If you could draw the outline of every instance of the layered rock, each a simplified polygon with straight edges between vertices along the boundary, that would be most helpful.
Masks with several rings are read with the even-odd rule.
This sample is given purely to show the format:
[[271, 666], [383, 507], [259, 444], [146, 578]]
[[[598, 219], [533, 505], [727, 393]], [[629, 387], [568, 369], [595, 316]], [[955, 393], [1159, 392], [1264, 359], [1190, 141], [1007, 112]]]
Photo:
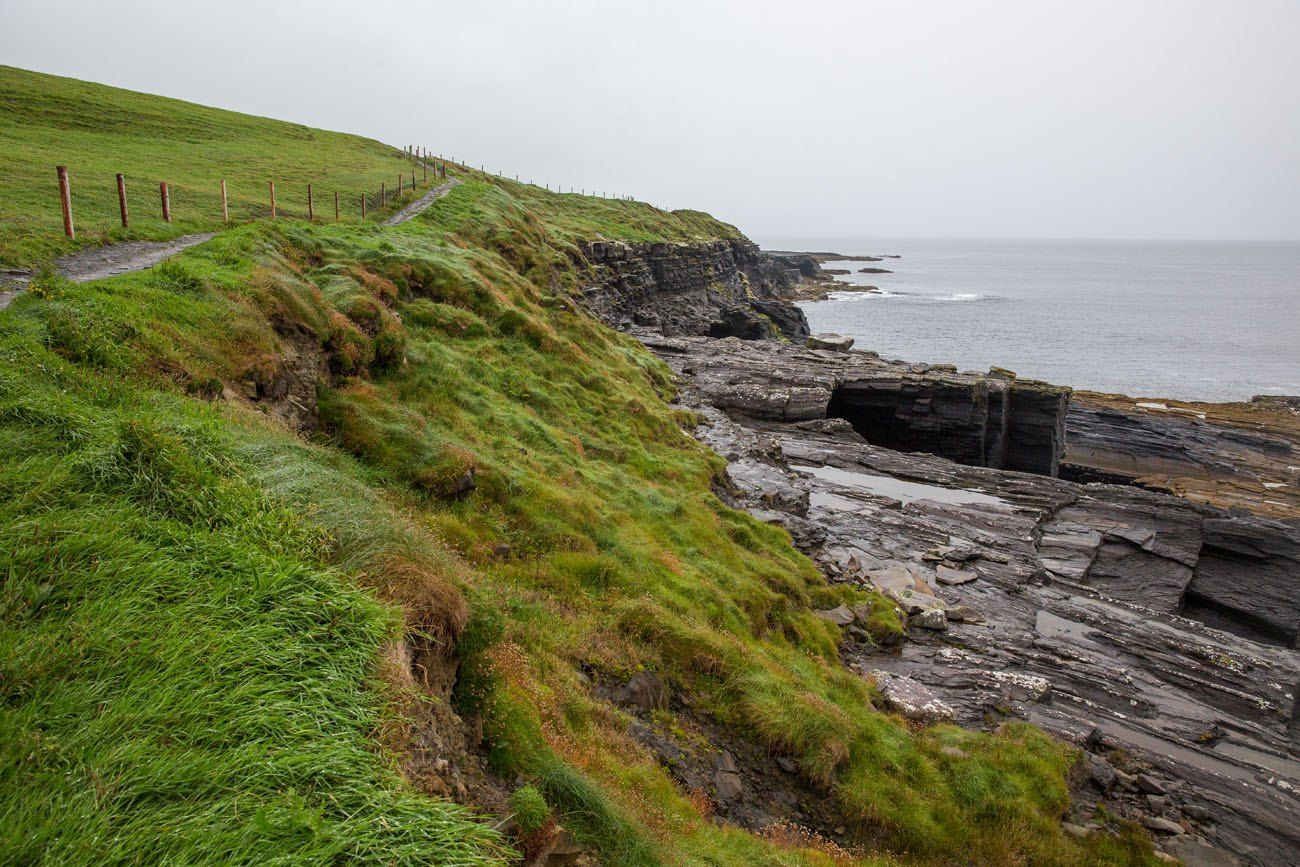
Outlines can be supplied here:
[[[879, 684], [887, 707], [923, 723], [946, 718], [968, 726], [994, 726], [1008, 717], [1022, 717], [1092, 750], [1090, 784], [1112, 811], [1147, 825], [1169, 852], [1231, 853], [1250, 864], [1295, 863], [1300, 846], [1300, 732], [1296, 704], [1300, 661], [1293, 649], [1300, 631], [1300, 529], [1293, 523], [1229, 512], [1137, 487], [1093, 484], [964, 464], [929, 455], [891, 450], [865, 441], [850, 419], [827, 417], [833, 394], [844, 384], [880, 377], [899, 382], [885, 391], [931, 387], [929, 410], [906, 423], [929, 448], [985, 459], [1001, 432], [1009, 455], [1016, 453], [1016, 436], [1054, 436], [1060, 421], [1017, 428], [1015, 400], [1005, 402], [1012, 418], [977, 424], [993, 381], [941, 368], [889, 365], [868, 356], [726, 341], [646, 339], [683, 377], [683, 399], [704, 420], [696, 435], [729, 459], [724, 495], [763, 519], [782, 524], [831, 579], [873, 586], [895, 599], [908, 619], [912, 639], [896, 654], [848, 641], [845, 662]], [[1086, 833], [1091, 801], [1081, 801], [1072, 826]]]
[[800, 271], [760, 251], [755, 244], [742, 238], [691, 244], [656, 243], [631, 244], [615, 241], [595, 241], [583, 245], [583, 254], [591, 265], [592, 281], [583, 289], [586, 303], [591, 311], [614, 327], [649, 329], [667, 336], [691, 335], [730, 336], [751, 340], [783, 337], [800, 342], [810, 333], [803, 312], [788, 299], [800, 278]]
[[1040, 382], [959, 372], [948, 364], [934, 366], [885, 361], [873, 353], [818, 350], [786, 345], [755, 345], [733, 340], [668, 339], [642, 334], [647, 343], [677, 369], [694, 377], [694, 386], [713, 404], [753, 419], [779, 421], [843, 418], [867, 441], [894, 449], [929, 453], [974, 466], [1003, 467], [1055, 476], [1064, 447], [1064, 426], [1069, 390]]
[[1258, 398], [1246, 404], [1201, 404], [1172, 401], [1138, 401], [1118, 395], [1077, 394], [1069, 409], [1064, 475], [1078, 480], [1127, 483], [1175, 493], [1193, 500], [1227, 508], [1238, 507], [1274, 517], [1300, 517], [1300, 411], [1283, 399]]

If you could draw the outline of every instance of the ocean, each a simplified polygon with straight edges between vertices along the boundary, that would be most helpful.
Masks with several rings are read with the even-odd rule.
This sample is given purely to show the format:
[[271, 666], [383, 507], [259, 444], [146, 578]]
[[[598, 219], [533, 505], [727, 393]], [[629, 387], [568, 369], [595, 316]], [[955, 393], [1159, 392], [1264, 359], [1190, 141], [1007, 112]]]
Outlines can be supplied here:
[[[813, 332], [835, 332], [856, 338], [856, 348], [874, 350], [888, 358], [957, 365], [962, 370], [1012, 369], [1020, 375], [1078, 388], [1140, 396], [1212, 401], [1245, 400], [1256, 394], [1300, 394], [1300, 242], [1195, 242], [1045, 241], [756, 237], [763, 249], [821, 251], [902, 258], [828, 263], [823, 267], [852, 269], [841, 281], [880, 287], [880, 294], [836, 293], [828, 301], [801, 303]], [[861, 267], [889, 268], [892, 274], [861, 274]]]

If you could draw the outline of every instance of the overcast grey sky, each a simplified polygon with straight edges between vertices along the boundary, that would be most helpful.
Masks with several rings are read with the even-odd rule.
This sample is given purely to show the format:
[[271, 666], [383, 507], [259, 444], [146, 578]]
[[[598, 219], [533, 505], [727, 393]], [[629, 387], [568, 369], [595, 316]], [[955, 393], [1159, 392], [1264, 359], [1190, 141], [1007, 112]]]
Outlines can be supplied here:
[[663, 206], [707, 209], [755, 236], [909, 236], [1300, 239], [1300, 0], [891, 0], [887, 2], [678, 2], [471, 0], [455, 3], [397, 0], [204, 0], [0, 0], [0, 62], [366, 135], [398, 145], [413, 143], [540, 182], [629, 193]]

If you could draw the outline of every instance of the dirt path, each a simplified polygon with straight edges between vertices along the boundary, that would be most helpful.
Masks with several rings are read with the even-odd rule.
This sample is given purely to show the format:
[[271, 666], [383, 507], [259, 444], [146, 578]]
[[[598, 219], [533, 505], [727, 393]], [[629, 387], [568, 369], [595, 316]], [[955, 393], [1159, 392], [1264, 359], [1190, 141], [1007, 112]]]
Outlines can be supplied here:
[[[73, 282], [84, 282], [141, 270], [152, 266], [183, 250], [210, 239], [215, 233], [201, 233], [181, 236], [165, 242], [131, 241], [80, 251], [57, 259], [55, 264], [61, 274]], [[0, 273], [0, 309], [4, 309], [30, 281], [33, 275], [29, 272], [7, 271]]]
[[455, 179], [451, 179], [431, 190], [423, 196], [384, 221], [381, 225], [388, 226], [397, 225], [410, 220], [462, 182]]
[[[57, 259], [55, 264], [61, 274], [73, 282], [83, 282], [146, 269], [188, 248], [210, 239], [216, 233], [200, 233], [181, 236], [166, 242], [131, 241], [80, 251]], [[413, 218], [462, 182], [454, 178], [432, 189], [420, 198], [382, 222], [384, 226], [398, 225]], [[28, 271], [0, 271], [0, 310], [6, 308], [15, 297], [26, 288], [34, 275]]]

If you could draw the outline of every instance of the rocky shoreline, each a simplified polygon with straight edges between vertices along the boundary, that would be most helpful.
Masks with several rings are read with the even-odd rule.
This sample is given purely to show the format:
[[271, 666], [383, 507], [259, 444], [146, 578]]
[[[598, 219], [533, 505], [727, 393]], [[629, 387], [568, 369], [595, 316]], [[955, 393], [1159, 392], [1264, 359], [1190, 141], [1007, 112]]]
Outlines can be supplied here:
[[[1300, 856], [1300, 655], [1300, 504], [1292, 483], [1300, 456], [1300, 410], [1283, 400], [1234, 405], [1197, 405], [1078, 393], [997, 370], [984, 374], [884, 360], [832, 335], [811, 336], [794, 301], [827, 286], [818, 261], [834, 254], [765, 254], [737, 247], [727, 268], [703, 281], [641, 282], [634, 307], [605, 303], [606, 319], [630, 331], [671, 366], [681, 381], [680, 401], [701, 420], [695, 434], [730, 462], [719, 492], [734, 504], [783, 527], [831, 580], [878, 589], [896, 601], [909, 638], [899, 647], [875, 647], [854, 624], [852, 612], [822, 612], [845, 628], [844, 664], [875, 682], [883, 704], [917, 723], [948, 721], [971, 727], [994, 727], [1009, 719], [1026, 719], [1082, 747], [1089, 756], [1066, 828], [1073, 834], [1099, 833], [1098, 806], [1148, 828], [1162, 851], [1191, 865], [1296, 863]], [[589, 298], [621, 298], [622, 290], [605, 282], [591, 287]]]

